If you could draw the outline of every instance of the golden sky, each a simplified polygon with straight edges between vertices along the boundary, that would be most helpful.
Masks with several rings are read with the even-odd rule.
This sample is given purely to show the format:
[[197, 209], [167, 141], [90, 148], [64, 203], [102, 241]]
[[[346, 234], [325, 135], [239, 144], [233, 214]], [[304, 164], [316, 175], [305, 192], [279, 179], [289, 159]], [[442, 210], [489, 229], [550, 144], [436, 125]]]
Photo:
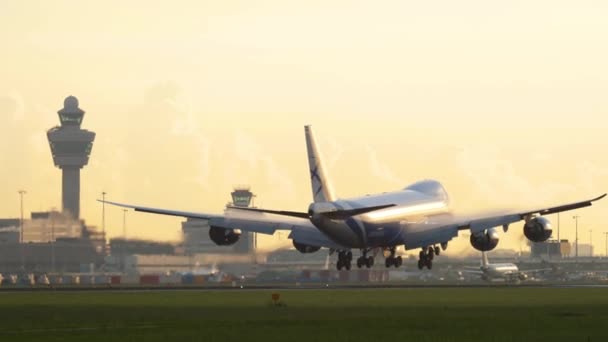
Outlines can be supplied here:
[[[305, 211], [311, 198], [302, 125], [314, 125], [337, 193], [342, 197], [397, 189], [422, 178], [436, 178], [445, 184], [457, 209], [470, 210], [560, 203], [583, 199], [608, 191], [608, 163], [605, 133], [608, 123], [608, 2], [598, 0], [578, 1], [485, 1], [481, 0], [393, 1], [27, 1], [1, 0], [0, 9], [0, 217], [17, 217], [19, 204], [17, 190], [26, 188], [26, 211], [60, 208], [60, 170], [53, 167], [45, 131], [59, 122], [56, 113], [67, 95], [76, 95], [86, 113], [83, 127], [98, 133], [89, 165], [82, 172], [82, 215], [90, 224], [101, 225], [101, 205], [94, 201], [104, 189], [112, 200], [179, 209], [221, 212], [234, 185], [249, 184], [257, 195], [257, 206]], [[160, 240], [180, 239], [179, 219], [130, 212], [128, 219], [129, 235]], [[579, 210], [579, 240], [587, 244], [591, 228], [598, 252], [604, 253], [604, 231], [608, 231], [605, 200], [592, 208]], [[107, 228], [111, 237], [122, 233], [122, 211], [117, 208], [107, 208]], [[520, 249], [521, 226], [516, 224], [499, 246]], [[571, 213], [562, 215], [562, 238], [575, 238]], [[462, 236], [454, 251], [469, 245]], [[263, 240], [267, 247], [278, 241], [276, 237]]]

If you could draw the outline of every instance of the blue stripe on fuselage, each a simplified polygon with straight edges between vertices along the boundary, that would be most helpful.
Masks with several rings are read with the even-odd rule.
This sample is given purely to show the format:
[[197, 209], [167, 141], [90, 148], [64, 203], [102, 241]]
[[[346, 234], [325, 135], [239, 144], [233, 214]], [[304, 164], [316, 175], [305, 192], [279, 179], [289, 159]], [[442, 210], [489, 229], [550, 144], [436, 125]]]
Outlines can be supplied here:
[[[355, 233], [363, 245], [367, 242], [366, 241], [364, 234], [364, 230], [365, 228], [359, 225], [357, 221], [354, 218], [350, 217], [344, 221], [347, 226], [348, 227]], [[340, 210], [345, 210], [345, 207], [336, 202], [332, 203]]]

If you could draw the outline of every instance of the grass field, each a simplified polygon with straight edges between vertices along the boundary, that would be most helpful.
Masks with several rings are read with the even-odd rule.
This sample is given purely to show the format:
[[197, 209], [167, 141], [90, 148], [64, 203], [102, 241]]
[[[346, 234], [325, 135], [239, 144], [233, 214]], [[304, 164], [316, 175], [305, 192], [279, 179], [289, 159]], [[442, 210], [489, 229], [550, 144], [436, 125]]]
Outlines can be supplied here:
[[[420, 288], [406, 289], [311, 290], [185, 291], [121, 292], [48, 292], [0, 293], [0, 341], [229, 341], [406, 341], [608, 341], [608, 289], [512, 288]], [[271, 306], [272, 292], [280, 292], [284, 306]]]

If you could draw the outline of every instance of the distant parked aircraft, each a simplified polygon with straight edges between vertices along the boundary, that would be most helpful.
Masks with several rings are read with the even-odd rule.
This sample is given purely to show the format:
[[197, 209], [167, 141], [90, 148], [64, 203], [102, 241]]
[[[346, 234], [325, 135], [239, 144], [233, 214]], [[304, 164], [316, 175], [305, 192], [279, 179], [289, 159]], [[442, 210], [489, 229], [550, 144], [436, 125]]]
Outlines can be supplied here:
[[494, 249], [498, 243], [498, 229], [502, 228], [506, 232], [510, 224], [524, 220], [524, 235], [531, 241], [540, 242], [547, 240], [552, 232], [550, 221], [542, 216], [589, 206], [607, 194], [588, 200], [561, 205], [514, 212], [505, 210], [497, 214], [460, 217], [453, 215], [449, 206], [449, 196], [440, 182], [433, 180], [422, 180], [397, 191], [340, 200], [334, 193], [325, 172], [311, 126], [305, 126], [305, 134], [313, 199], [307, 210], [300, 212], [251, 208], [230, 207], [222, 214], [202, 213], [171, 210], [110, 202], [108, 203], [144, 212], [209, 220], [211, 240], [220, 245], [230, 245], [237, 242], [242, 231], [272, 234], [277, 230], [289, 230], [294, 247], [302, 253], [317, 252], [322, 246], [338, 252], [337, 270], [351, 269], [353, 255], [351, 250], [359, 249], [362, 255], [355, 261], [358, 267], [371, 267], [374, 263], [374, 254], [380, 250], [384, 251], [386, 267], [400, 267], [403, 259], [395, 254], [397, 246], [403, 245], [408, 250], [420, 248], [418, 267], [431, 269], [434, 256], [447, 248], [449, 241], [458, 235], [460, 230], [470, 231], [470, 242], [476, 250], [487, 251]]
[[541, 272], [550, 271], [554, 270], [552, 268], [534, 269], [524, 271], [520, 271], [517, 265], [513, 263], [489, 263], [487, 255], [485, 251], [482, 251], [481, 256], [481, 266], [478, 268], [470, 267], [466, 267], [465, 272], [479, 275], [483, 280], [490, 281], [495, 281], [499, 280], [509, 282], [514, 282], [516, 283], [527, 279], [531, 274]]

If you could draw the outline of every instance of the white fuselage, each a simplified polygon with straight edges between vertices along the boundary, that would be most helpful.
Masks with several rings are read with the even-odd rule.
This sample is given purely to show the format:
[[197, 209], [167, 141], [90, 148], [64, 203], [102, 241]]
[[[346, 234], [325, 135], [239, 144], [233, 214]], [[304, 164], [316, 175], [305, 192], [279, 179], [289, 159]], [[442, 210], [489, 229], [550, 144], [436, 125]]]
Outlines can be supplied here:
[[496, 264], [489, 264], [480, 268], [483, 273], [483, 278], [490, 281], [499, 279], [504, 280], [521, 280], [522, 274], [518, 269], [517, 265], [510, 263], [498, 263]]
[[[446, 191], [438, 181], [426, 180], [412, 184], [403, 190], [329, 202], [315, 202], [310, 205], [311, 221], [315, 226], [335, 242], [347, 248], [357, 248], [378, 247], [404, 244], [408, 249], [423, 246], [426, 238], [430, 241], [431, 237], [425, 238], [426, 234], [433, 234], [433, 229], [439, 226], [429, 218], [450, 214], [449, 199]], [[382, 205], [393, 205], [391, 207], [351, 217], [345, 220], [330, 219], [320, 214], [316, 214], [334, 210], [348, 210]], [[445, 231], [445, 242], [457, 235], [457, 231]]]

